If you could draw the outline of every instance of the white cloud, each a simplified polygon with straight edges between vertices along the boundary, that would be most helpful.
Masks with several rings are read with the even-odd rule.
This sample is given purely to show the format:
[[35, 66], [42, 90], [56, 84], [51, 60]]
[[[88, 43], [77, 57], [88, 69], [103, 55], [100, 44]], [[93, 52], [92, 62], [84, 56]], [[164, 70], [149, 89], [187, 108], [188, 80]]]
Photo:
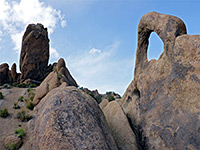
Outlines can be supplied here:
[[89, 52], [90, 54], [101, 53], [101, 50], [94, 48], [92, 48]]
[[50, 56], [51, 58], [49, 59], [55, 59], [59, 57], [59, 54], [56, 49], [55, 49], [51, 47], [50, 48]]
[[129, 71], [133, 69], [133, 58], [131, 59], [120, 60], [116, 57], [119, 50], [120, 42], [114, 42], [114, 43], [108, 46], [106, 46], [102, 48], [101, 53], [94, 53], [96, 54], [90, 53], [91, 51], [92, 50], [87, 50], [81, 53], [79, 51], [79, 54], [68, 57], [66, 59], [69, 69], [73, 75], [73, 76], [80, 86], [88, 87], [88, 88], [92, 89], [96, 89], [96, 88], [102, 93], [112, 90], [121, 94], [123, 93], [127, 86], [129, 82], [132, 78], [133, 74], [128, 74]]
[[[6, 0], [0, 0], [0, 29], [2, 30], [9, 35], [10, 35], [12, 41], [14, 45], [14, 49], [18, 54], [21, 48], [21, 43], [23, 34], [28, 24], [33, 23], [42, 23], [46, 28], [47, 26], [49, 34], [53, 33], [55, 29], [57, 23], [60, 22], [61, 27], [65, 27], [67, 23], [66, 24], [66, 20], [64, 20], [64, 15], [60, 12], [62, 11], [54, 9], [50, 6], [45, 5], [45, 3], [38, 0], [16, 0], [12, 1]], [[52, 48], [50, 48], [50, 51], [53, 56], [51, 57], [57, 57], [59, 53]]]
[[18, 53], [20, 52], [21, 48], [22, 37], [24, 33], [24, 31], [20, 32], [16, 32], [15, 34], [10, 34], [11, 39], [13, 42], [15, 46], [14, 49], [15, 52]]
[[64, 28], [67, 24], [66, 20], [62, 20], [61, 22], [61, 26]]

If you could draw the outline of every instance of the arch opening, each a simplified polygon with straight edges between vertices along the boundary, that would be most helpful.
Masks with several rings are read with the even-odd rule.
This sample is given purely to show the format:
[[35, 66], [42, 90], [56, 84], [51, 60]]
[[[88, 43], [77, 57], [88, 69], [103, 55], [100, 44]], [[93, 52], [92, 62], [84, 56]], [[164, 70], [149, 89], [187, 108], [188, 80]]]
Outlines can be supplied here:
[[164, 51], [164, 44], [160, 37], [156, 34], [158, 33], [152, 32], [149, 38], [149, 43], [147, 51], [147, 60], [149, 61], [153, 59], [154, 59], [158, 60], [160, 56]]

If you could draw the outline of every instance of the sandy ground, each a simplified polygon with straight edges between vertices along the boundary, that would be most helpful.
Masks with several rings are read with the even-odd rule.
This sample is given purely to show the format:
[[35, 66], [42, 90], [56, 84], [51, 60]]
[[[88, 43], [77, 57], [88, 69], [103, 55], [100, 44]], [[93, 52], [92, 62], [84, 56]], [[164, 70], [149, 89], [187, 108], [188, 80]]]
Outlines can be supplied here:
[[[17, 112], [23, 109], [23, 110], [28, 111], [28, 114], [32, 115], [32, 111], [27, 109], [25, 106], [26, 105], [25, 102], [20, 102], [18, 103], [21, 108], [19, 109], [13, 109], [14, 103], [14, 102], [18, 102], [18, 98], [25, 95], [26, 97], [27, 89], [29, 88], [18, 88], [14, 87], [10, 89], [0, 89], [0, 90], [3, 94], [5, 96], [3, 100], [0, 100], [0, 109], [2, 109], [7, 108], [8, 110], [9, 116], [6, 118], [1, 118], [0, 116], [0, 150], [6, 150], [3, 145], [3, 142], [6, 137], [10, 135], [14, 134], [15, 130], [19, 128], [23, 128], [24, 129], [26, 133], [26, 137], [23, 140], [24, 143], [20, 149], [21, 150], [26, 150], [23, 145], [27, 145], [28, 138], [29, 138], [28, 134], [27, 125], [29, 123], [25, 122], [22, 122], [18, 119], [16, 118]], [[18, 126], [22, 125], [21, 126], [21, 127]]]

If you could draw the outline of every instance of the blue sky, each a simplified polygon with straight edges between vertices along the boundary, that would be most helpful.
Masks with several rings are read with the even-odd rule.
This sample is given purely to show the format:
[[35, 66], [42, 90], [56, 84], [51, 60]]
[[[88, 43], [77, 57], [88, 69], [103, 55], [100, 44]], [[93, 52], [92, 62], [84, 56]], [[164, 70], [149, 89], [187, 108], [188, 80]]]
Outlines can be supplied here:
[[[19, 72], [19, 54], [21, 46], [21, 39], [26, 27], [29, 23], [35, 23], [39, 22], [48, 28], [51, 48], [50, 49], [51, 55], [49, 63], [53, 63], [62, 57], [66, 60], [69, 70], [80, 86], [87, 87], [91, 89], [97, 89], [102, 93], [109, 91], [116, 91], [122, 95], [133, 78], [135, 59], [135, 55], [137, 43], [137, 27], [141, 17], [146, 13], [153, 11], [173, 15], [182, 19], [185, 23], [187, 28], [188, 34], [200, 34], [200, 0], [141, 0], [42, 0], [0, 0], [0, 64], [6, 62], [11, 66], [16, 61]], [[156, 34], [152, 32], [150, 39], [150, 43], [148, 53], [148, 59], [158, 59], [163, 50], [163, 44]]]

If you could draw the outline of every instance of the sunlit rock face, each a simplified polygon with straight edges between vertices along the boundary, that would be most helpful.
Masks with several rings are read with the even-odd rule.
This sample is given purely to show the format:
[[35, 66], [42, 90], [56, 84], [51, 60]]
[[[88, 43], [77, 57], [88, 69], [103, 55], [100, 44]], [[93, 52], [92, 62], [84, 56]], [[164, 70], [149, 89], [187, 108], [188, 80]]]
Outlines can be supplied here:
[[31, 79], [39, 81], [41, 81], [47, 76], [49, 72], [48, 70], [49, 50], [49, 41], [47, 29], [41, 24], [30, 24], [26, 29], [26, 30], [23, 37], [22, 43], [22, 47], [20, 57], [20, 64], [21, 78], [20, 76], [21, 81], [23, 81], [27, 79]]
[[32, 147], [29, 149], [36, 150], [45, 150], [49, 149], [56, 150], [82, 150], [86, 149], [91, 150], [93, 149], [98, 150], [116, 150], [118, 149], [112, 136], [105, 118], [96, 101], [90, 96], [81, 90], [73, 86], [68, 86], [65, 82], [62, 85], [50, 91], [40, 102], [34, 109], [35, 117], [29, 123], [29, 130], [31, 133], [32, 141], [31, 139]]
[[[134, 79], [127, 89], [120, 102], [120, 104], [127, 116], [133, 129], [135, 130], [137, 140], [139, 148], [144, 149], [200, 149], [200, 71], [200, 35], [187, 35], [185, 25], [182, 20], [173, 16], [152, 12], [144, 15], [141, 19], [138, 28], [138, 43]], [[148, 61], [147, 58], [148, 40], [151, 33], [155, 31], [162, 40], [164, 44], [164, 52], [157, 61], [155, 60]]]
[[37, 105], [43, 97], [45, 97], [48, 92], [55, 88], [60, 86], [63, 82], [65, 82], [67, 86], [71, 86], [78, 87], [77, 83], [76, 82], [65, 65], [65, 62], [63, 58], [60, 58], [55, 68], [55, 70], [50, 73], [49, 74], [43, 81], [40, 85], [40, 86], [36, 88], [36, 93], [33, 100], [34, 105]]

